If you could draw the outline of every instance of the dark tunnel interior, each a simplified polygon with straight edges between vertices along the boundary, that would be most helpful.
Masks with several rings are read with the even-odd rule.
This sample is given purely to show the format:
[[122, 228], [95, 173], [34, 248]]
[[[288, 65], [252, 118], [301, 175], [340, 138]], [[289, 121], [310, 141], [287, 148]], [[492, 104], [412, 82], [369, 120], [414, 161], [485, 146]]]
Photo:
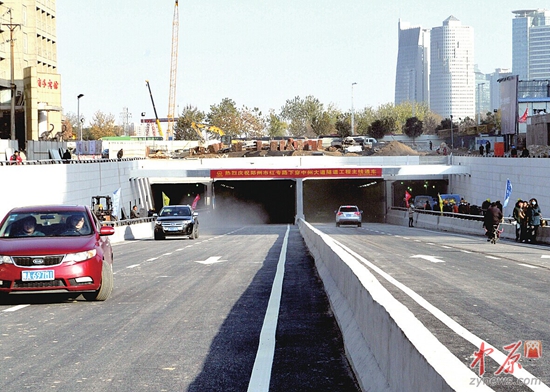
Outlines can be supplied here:
[[[292, 180], [273, 180], [220, 180], [213, 182], [213, 196], [211, 206], [206, 206], [206, 185], [193, 183], [169, 184], [152, 184], [152, 192], [157, 213], [163, 204], [163, 192], [170, 200], [170, 204], [192, 204], [197, 194], [201, 196], [196, 208], [202, 214], [206, 212], [217, 222], [228, 224], [294, 224], [296, 213], [296, 182]], [[340, 205], [349, 204], [357, 205], [363, 212], [363, 222], [383, 222], [385, 200], [384, 181], [378, 179], [312, 180], [303, 181], [303, 207], [306, 220], [313, 222], [334, 222], [334, 212]]]

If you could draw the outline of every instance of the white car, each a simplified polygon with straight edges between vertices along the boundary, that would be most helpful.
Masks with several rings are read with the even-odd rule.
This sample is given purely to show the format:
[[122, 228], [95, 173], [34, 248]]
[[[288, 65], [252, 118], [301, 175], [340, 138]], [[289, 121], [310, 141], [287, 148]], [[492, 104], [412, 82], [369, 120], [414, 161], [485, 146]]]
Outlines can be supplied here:
[[336, 217], [336, 226], [338, 227], [343, 224], [348, 224], [355, 225], [358, 227], [362, 226], [362, 212], [357, 206], [353, 205], [341, 205], [337, 211], [335, 211]]

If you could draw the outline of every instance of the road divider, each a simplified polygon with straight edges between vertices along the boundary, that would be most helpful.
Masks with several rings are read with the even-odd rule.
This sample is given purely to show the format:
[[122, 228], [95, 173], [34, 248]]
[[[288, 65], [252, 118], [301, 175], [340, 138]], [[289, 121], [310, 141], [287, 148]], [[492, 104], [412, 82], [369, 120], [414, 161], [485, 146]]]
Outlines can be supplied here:
[[310, 252], [314, 258], [316, 267], [325, 287], [333, 312], [342, 332], [345, 350], [362, 390], [385, 391], [486, 391], [491, 389], [483, 385], [472, 386], [470, 381], [478, 376], [448, 350], [408, 309], [394, 298], [365, 266], [326, 235], [300, 219], [298, 223], [301, 233]]

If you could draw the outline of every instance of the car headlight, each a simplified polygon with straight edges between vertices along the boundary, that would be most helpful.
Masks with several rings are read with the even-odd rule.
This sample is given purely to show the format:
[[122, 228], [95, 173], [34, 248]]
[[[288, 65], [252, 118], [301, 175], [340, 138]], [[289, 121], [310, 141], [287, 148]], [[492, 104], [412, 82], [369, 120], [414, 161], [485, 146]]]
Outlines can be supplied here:
[[0, 255], [0, 264], [13, 264], [13, 262], [11, 258], [11, 256], [8, 256]]
[[94, 249], [90, 250], [76, 253], [66, 254], [63, 260], [63, 262], [79, 262], [87, 260], [92, 258], [96, 256], [97, 252], [96, 249]]

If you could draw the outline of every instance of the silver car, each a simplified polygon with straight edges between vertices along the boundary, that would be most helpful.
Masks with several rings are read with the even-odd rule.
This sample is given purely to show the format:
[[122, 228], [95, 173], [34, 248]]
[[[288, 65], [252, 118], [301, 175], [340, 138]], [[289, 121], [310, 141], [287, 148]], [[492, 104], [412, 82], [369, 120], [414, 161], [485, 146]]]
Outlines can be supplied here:
[[335, 212], [336, 216], [336, 226], [338, 227], [342, 224], [348, 224], [355, 225], [358, 227], [362, 226], [362, 212], [357, 206], [351, 205], [345, 205], [338, 207], [340, 208]]

